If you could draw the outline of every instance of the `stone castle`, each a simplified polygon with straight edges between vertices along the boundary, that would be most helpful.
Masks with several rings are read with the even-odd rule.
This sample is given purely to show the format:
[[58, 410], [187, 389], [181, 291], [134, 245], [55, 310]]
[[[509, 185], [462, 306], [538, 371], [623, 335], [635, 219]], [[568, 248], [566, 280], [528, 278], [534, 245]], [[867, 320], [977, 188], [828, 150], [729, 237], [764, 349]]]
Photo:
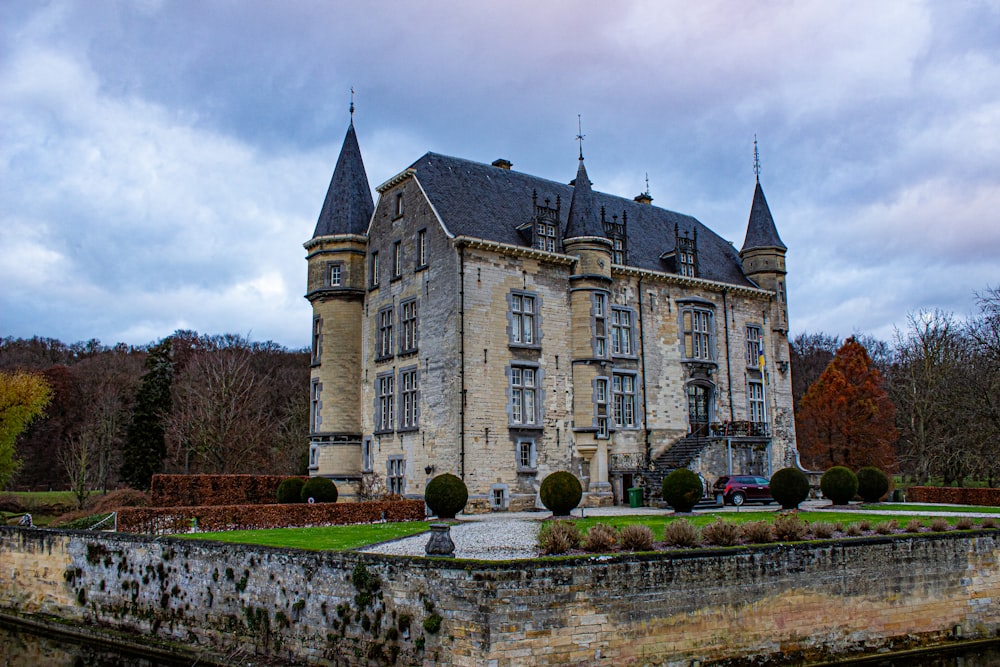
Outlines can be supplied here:
[[462, 478], [470, 490], [470, 511], [535, 507], [540, 482], [551, 472], [566, 469], [582, 480], [587, 504], [623, 503], [633, 485], [654, 489], [669, 470], [688, 466], [710, 482], [724, 474], [764, 475], [796, 462], [789, 356], [785, 252], [757, 177], [744, 244], [740, 252], [693, 217], [653, 206], [648, 191], [630, 200], [592, 190], [581, 148], [574, 180], [566, 184], [518, 172], [503, 158], [488, 165], [430, 152], [377, 187], [378, 202], [373, 201], [352, 117], [313, 236], [307, 243], [308, 298], [313, 308], [309, 474], [333, 478], [345, 499], [356, 497], [366, 476], [379, 475], [389, 493], [421, 498], [428, 480], [446, 471]]

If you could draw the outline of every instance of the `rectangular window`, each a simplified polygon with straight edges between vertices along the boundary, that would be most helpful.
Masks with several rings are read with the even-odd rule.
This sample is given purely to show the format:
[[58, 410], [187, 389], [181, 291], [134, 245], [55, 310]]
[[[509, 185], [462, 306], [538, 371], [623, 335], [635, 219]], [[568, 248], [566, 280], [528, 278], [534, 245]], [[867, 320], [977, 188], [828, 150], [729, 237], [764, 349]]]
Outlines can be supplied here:
[[400, 430], [415, 430], [418, 426], [418, 372], [416, 368], [400, 370], [400, 405], [399, 410]]
[[415, 352], [417, 350], [418, 338], [418, 308], [416, 299], [411, 299], [400, 304], [400, 322], [401, 326], [400, 339], [400, 353], [402, 354]]
[[536, 226], [536, 247], [541, 250], [545, 250], [549, 252], [555, 252], [556, 248], [556, 228], [554, 225], [540, 222]]
[[393, 308], [390, 306], [378, 310], [378, 326], [377, 359], [385, 359], [393, 356]]
[[748, 401], [749, 417], [751, 422], [760, 423], [766, 422], [766, 417], [763, 393], [763, 383], [759, 382], [750, 382], [748, 385]]
[[629, 374], [616, 374], [613, 377], [614, 409], [615, 425], [618, 427], [631, 428], [636, 426], [637, 403], [636, 396], [636, 376]]
[[539, 423], [538, 415], [536, 379], [537, 371], [534, 367], [510, 366], [510, 388], [511, 392], [510, 421], [512, 426], [533, 426]]
[[536, 295], [516, 292], [511, 294], [511, 344], [518, 345], [534, 345], [537, 339], [536, 332]]
[[321, 402], [322, 384], [317, 380], [313, 380], [311, 384], [310, 419], [311, 432], [316, 433], [320, 431], [322, 421], [321, 414], [322, 400]]
[[312, 342], [312, 364], [318, 364], [321, 362], [322, 348], [322, 320], [319, 316], [315, 317], [314, 316]]
[[609, 438], [609, 421], [608, 417], [609, 411], [609, 379], [605, 377], [599, 377], [594, 380], [594, 397], [597, 431], [597, 438]]
[[405, 491], [405, 459], [400, 456], [392, 456], [387, 461], [387, 476], [386, 481], [387, 491], [389, 495], [401, 496]]
[[374, 456], [372, 439], [369, 437], [364, 439], [362, 446], [362, 459], [361, 464], [362, 472], [370, 472], [373, 470]]
[[517, 446], [517, 467], [519, 471], [535, 471], [537, 466], [535, 444], [533, 440], [520, 440]]
[[343, 264], [339, 262], [328, 264], [328, 271], [327, 275], [328, 281], [328, 286], [333, 287], [338, 287], [342, 286], [342, 280]]
[[371, 253], [370, 260], [370, 286], [376, 289], [379, 285], [379, 253], [375, 251]]
[[421, 268], [427, 266], [427, 247], [426, 230], [422, 229], [417, 232], [417, 268]]
[[607, 295], [602, 293], [594, 293], [592, 300], [592, 304], [594, 327], [594, 353], [596, 357], [601, 358], [607, 357]]
[[684, 358], [692, 359], [710, 360], [714, 358], [711, 327], [712, 323], [712, 313], [706, 310], [694, 309], [682, 310], [682, 320], [684, 351]]
[[625, 265], [625, 260], [624, 245], [622, 239], [616, 238], [613, 242], [613, 264]]
[[611, 312], [612, 318], [612, 350], [613, 354], [618, 355], [629, 356], [633, 354], [632, 337], [632, 310], [625, 308], [613, 307]]
[[399, 278], [401, 275], [401, 241], [395, 241], [393, 245], [392, 265], [393, 279]]
[[395, 210], [394, 217], [398, 218], [402, 216], [404, 212], [404, 202], [402, 193], [397, 193], [395, 201]]
[[376, 432], [390, 432], [393, 430], [394, 418], [394, 376], [392, 372], [378, 375], [376, 379], [376, 411], [375, 428]]
[[315, 444], [310, 444], [309, 461], [309, 469], [318, 469], [319, 451], [319, 447]]
[[763, 350], [761, 342], [761, 331], [760, 327], [753, 325], [746, 326], [746, 361], [748, 367], [759, 368], [761, 364], [761, 358], [763, 354]]
[[690, 252], [685, 252], [683, 251], [678, 253], [680, 263], [679, 272], [681, 276], [695, 277], [695, 261], [694, 254]]

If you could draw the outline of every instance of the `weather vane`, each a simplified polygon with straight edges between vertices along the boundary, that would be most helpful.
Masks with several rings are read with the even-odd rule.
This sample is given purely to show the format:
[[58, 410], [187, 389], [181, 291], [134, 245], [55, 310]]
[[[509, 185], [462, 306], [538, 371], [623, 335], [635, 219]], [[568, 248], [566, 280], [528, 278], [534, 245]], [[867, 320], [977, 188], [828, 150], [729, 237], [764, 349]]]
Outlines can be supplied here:
[[582, 121], [581, 116], [582, 115], [578, 114], [578, 134], [575, 136], [579, 143], [579, 159], [583, 161], [582, 147], [582, 143], [585, 137], [585, 136], [582, 132]]
[[758, 147], [757, 136], [755, 132], [754, 139], [754, 172], [758, 183], [761, 169]]
[[353, 116], [355, 108], [354, 102], [354, 98], [355, 92], [353, 86], [350, 87], [351, 98], [349, 110], [351, 118], [351, 122], [353, 122]]
[[646, 187], [646, 191], [645, 193], [648, 197], [650, 194], [650, 188], [649, 181], [648, 172], [646, 172], [645, 177]]

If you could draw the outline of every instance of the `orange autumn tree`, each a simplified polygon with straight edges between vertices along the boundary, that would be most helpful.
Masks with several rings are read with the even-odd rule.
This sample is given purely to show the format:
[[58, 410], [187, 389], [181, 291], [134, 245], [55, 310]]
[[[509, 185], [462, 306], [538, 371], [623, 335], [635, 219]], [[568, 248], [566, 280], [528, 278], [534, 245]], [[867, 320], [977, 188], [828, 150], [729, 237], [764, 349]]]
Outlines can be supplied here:
[[803, 398], [796, 417], [798, 446], [805, 464], [817, 469], [825, 469], [838, 465], [856, 470], [871, 464], [883, 470], [892, 470], [896, 462], [895, 446], [898, 436], [894, 423], [895, 408], [884, 386], [882, 377], [863, 346], [852, 336], [842, 345], [821, 375], [810, 387]]

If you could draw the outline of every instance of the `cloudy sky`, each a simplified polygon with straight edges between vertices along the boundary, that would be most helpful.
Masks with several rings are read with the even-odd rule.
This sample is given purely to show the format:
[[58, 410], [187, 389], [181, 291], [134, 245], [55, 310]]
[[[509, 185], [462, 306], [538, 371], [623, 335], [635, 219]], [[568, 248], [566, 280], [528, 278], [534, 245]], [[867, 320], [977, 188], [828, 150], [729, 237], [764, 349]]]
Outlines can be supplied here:
[[582, 115], [587, 169], [596, 189], [632, 198], [649, 186], [655, 204], [694, 216], [740, 247], [753, 194], [753, 138], [759, 137], [764, 190], [788, 252], [791, 332], [865, 333], [888, 339], [912, 310], [939, 308], [963, 316], [973, 311], [976, 291], [1000, 282], [1000, 1], [740, 1], [437, 1], [421, 2], [80, 0], [73, 2], [6, 0], [0, 4], [0, 335], [146, 344], [183, 327], [209, 333], [233, 332], [294, 347], [306, 346], [310, 330], [302, 243], [311, 236], [349, 119], [350, 88], [356, 88], [355, 123], [371, 184], [378, 185], [430, 150], [484, 162], [505, 156], [518, 170], [565, 182], [575, 176], [577, 115]]

